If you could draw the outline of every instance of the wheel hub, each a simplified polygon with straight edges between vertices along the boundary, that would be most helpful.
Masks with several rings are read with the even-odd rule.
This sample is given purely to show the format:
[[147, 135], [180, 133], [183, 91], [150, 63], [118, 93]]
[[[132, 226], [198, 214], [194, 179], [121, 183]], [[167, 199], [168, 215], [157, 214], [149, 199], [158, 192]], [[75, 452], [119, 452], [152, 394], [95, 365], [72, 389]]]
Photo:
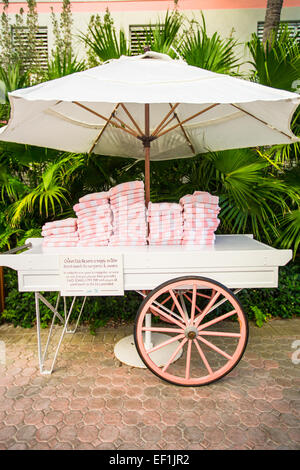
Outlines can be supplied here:
[[186, 337], [187, 338], [191, 340], [195, 339], [198, 335], [198, 329], [194, 326], [189, 326], [185, 329], [184, 333]]

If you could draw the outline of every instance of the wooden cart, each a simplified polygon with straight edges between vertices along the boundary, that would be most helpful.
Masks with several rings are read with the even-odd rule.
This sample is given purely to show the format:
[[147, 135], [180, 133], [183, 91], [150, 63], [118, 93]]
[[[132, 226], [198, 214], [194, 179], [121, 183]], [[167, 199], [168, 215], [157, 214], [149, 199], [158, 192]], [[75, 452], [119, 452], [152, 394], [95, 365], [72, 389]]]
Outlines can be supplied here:
[[[214, 246], [160, 246], [68, 248], [42, 248], [42, 239], [29, 239], [26, 243], [26, 250], [17, 254], [9, 253], [0, 255], [0, 265], [15, 269], [18, 273], [19, 292], [35, 292], [39, 365], [41, 374], [52, 373], [64, 334], [75, 332], [88, 295], [74, 295], [67, 306], [67, 299], [62, 292], [60, 265], [61, 256], [89, 256], [101, 254], [122, 257], [122, 280], [124, 291], [137, 291], [144, 298], [135, 319], [134, 334], [135, 346], [141, 359], [148, 369], [162, 379], [177, 385], [194, 386], [208, 384], [228, 374], [239, 362], [246, 348], [248, 337], [248, 318], [236, 296], [241, 289], [256, 288], [273, 288], [278, 286], [278, 267], [287, 264], [292, 257], [292, 250], [278, 250], [257, 241], [250, 235], [218, 235]], [[52, 323], [44, 350], [42, 351], [39, 301], [44, 303], [53, 314]], [[53, 328], [56, 318], [62, 322], [62, 329], [50, 366], [46, 370], [45, 363], [49, 345], [53, 335]], [[74, 305], [78, 300], [82, 303], [74, 330], [69, 330], [69, 321]], [[56, 305], [52, 306], [40, 292], [58, 291]], [[64, 301], [60, 310], [60, 299]]]

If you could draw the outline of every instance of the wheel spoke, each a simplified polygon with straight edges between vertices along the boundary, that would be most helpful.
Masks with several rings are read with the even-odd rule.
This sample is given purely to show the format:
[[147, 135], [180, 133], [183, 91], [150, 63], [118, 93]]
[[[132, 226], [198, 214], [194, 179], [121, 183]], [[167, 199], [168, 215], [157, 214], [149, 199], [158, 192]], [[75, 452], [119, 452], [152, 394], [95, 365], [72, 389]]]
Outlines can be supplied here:
[[221, 349], [216, 346], [210, 342], [204, 339], [204, 338], [200, 336], [196, 339], [199, 339], [201, 341], [216, 352], [220, 354], [229, 360], [233, 359], [232, 358], [231, 356]]
[[179, 302], [172, 289], [169, 290], [169, 291], [174, 301], [179, 312], [180, 313], [185, 324], [187, 324], [187, 320], [184, 312]]
[[197, 307], [198, 310], [198, 307], [196, 306], [197, 294], [197, 288], [195, 283], [193, 286], [192, 304], [191, 313], [191, 323], [195, 322], [194, 321], [195, 315], [195, 308]]
[[241, 337], [241, 334], [237, 333], [221, 332], [209, 331], [205, 331], [201, 330], [201, 335], [213, 336], [230, 337], [237, 337], [237, 338]]
[[162, 370], [162, 372], [165, 372], [174, 359], [178, 353], [183, 347], [188, 340], [187, 338], [184, 338], [178, 346], [171, 356], [169, 360], [165, 365]]
[[179, 295], [182, 308], [183, 309], [186, 321], [188, 322], [189, 317], [188, 314], [185, 301], [183, 297], [183, 295], [181, 292]]
[[[175, 302], [173, 301], [171, 308], [172, 312], [174, 311], [175, 306]], [[175, 296], [176, 294], [176, 298], [178, 298], [178, 294], [176, 292]], [[171, 299], [171, 294], [170, 297]]]
[[149, 354], [162, 348], [180, 339], [184, 338], [184, 334], [180, 334], [176, 336], [171, 338], [170, 336], [170, 339], [165, 341], [161, 343], [149, 350], [147, 350], [147, 354]]
[[[150, 370], [159, 377], [173, 384], [187, 386], [197, 386], [209, 384], [224, 377], [238, 364], [246, 347], [249, 333], [247, 318], [235, 295], [231, 290], [216, 281], [198, 276], [183, 276], [164, 282], [150, 293], [140, 307], [135, 323], [134, 337], [136, 346], [142, 360]], [[151, 312], [160, 317], [160, 323], [151, 325], [149, 319]], [[152, 343], [148, 338], [152, 335]]]
[[191, 354], [191, 350], [192, 342], [190, 339], [188, 342], [187, 352], [186, 363], [186, 368], [185, 379], [188, 380], [189, 380], [190, 376], [190, 370]]
[[162, 305], [163, 305], [171, 298], [170, 294], [166, 299], [159, 303]]
[[[211, 296], [204, 294], [198, 293], [197, 291], [197, 296], [203, 297], [204, 298], [211, 299]], [[193, 292], [191, 291], [186, 291], [191, 294]]]
[[224, 320], [225, 319], [231, 316], [236, 314], [237, 313], [236, 310], [233, 310], [216, 318], [210, 321], [203, 324], [199, 327], [199, 331], [200, 331], [205, 328], [212, 325]]
[[[162, 304], [164, 303], [159, 302], [155, 300], [154, 302], [153, 300], [153, 304], [159, 308], [160, 308], [165, 311], [165, 312], [170, 314], [172, 317], [176, 318], [180, 321], [182, 321], [182, 317], [181, 316], [177, 314], [173, 311], [174, 307], [170, 309], [164, 305]], [[152, 308], [151, 306], [150, 308]]]
[[184, 330], [181, 328], [182, 329], [177, 328], [173, 328], [157, 327], [143, 327], [142, 330], [143, 331], [159, 332], [164, 333], [183, 333]]
[[[170, 323], [178, 324], [177, 325], [182, 328], [184, 326], [182, 322], [177, 320], [173, 315], [176, 315], [172, 312], [171, 311], [172, 316], [168, 314], [163, 310], [157, 307], [152, 304], [151, 307], [152, 310], [165, 318], [169, 320]], [[181, 318], [177, 315], [175, 316], [181, 320]], [[166, 308], [164, 307], [163, 307], [164, 309]]]
[[[201, 314], [202, 312], [200, 308], [196, 305], [196, 297], [195, 300], [195, 309]], [[191, 299], [190, 298], [185, 292], [184, 295], [187, 298], [191, 304], [192, 302], [193, 304], [193, 300]], [[193, 320], [191, 321], [194, 321], [194, 317]]]
[[213, 305], [213, 307], [209, 309], [210, 310], [206, 313], [208, 314], [210, 313], [223, 304], [228, 301], [230, 300], [226, 298], [226, 297], [224, 298], [217, 303]]
[[217, 292], [211, 299], [208, 303], [204, 309], [201, 314], [196, 317], [195, 326], [198, 327], [198, 326], [207, 313], [211, 310], [216, 301], [220, 295], [220, 292]]
[[213, 373], [213, 372], [202, 350], [197, 340], [195, 338], [193, 341], [203, 362], [209, 373], [211, 376]]

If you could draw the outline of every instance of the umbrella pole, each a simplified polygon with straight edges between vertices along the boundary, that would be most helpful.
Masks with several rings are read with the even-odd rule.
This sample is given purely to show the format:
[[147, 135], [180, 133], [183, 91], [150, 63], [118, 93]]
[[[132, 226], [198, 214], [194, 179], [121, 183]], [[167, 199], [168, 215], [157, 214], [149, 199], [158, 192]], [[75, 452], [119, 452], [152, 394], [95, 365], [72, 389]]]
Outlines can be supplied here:
[[145, 195], [146, 207], [148, 207], [148, 203], [150, 202], [150, 139], [149, 141], [150, 133], [150, 119], [149, 104], [145, 104], [145, 132], [144, 141], [145, 163]]
[[146, 207], [148, 207], [148, 203], [150, 202], [150, 145], [149, 147], [145, 147], [145, 195]]

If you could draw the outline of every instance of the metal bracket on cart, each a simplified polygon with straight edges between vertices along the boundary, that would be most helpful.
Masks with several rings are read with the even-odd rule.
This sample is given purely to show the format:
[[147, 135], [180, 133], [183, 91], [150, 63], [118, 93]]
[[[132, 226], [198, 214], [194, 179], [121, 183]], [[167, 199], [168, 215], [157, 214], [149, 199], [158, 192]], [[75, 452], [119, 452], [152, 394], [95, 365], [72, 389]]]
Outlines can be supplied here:
[[[73, 310], [74, 304], [76, 300], [76, 296], [73, 297], [69, 310], [67, 310], [67, 305], [66, 298], [63, 296], [64, 306], [64, 317], [59, 313], [58, 309], [61, 297], [60, 292], [58, 294], [55, 307], [52, 306], [41, 293], [35, 291], [35, 302], [36, 310], [37, 328], [38, 350], [39, 365], [41, 374], [51, 374], [53, 370], [60, 347], [65, 334], [73, 334], [76, 332], [83, 309], [86, 301], [86, 297], [83, 298], [81, 307], [74, 329], [68, 329], [68, 323]], [[53, 312], [53, 316], [46, 344], [43, 353], [42, 350], [40, 316], [40, 300], [45, 305]], [[45, 363], [49, 346], [53, 332], [54, 324], [56, 318], [59, 319], [63, 326], [61, 334], [55, 350], [51, 366], [49, 369], [45, 369]]]

